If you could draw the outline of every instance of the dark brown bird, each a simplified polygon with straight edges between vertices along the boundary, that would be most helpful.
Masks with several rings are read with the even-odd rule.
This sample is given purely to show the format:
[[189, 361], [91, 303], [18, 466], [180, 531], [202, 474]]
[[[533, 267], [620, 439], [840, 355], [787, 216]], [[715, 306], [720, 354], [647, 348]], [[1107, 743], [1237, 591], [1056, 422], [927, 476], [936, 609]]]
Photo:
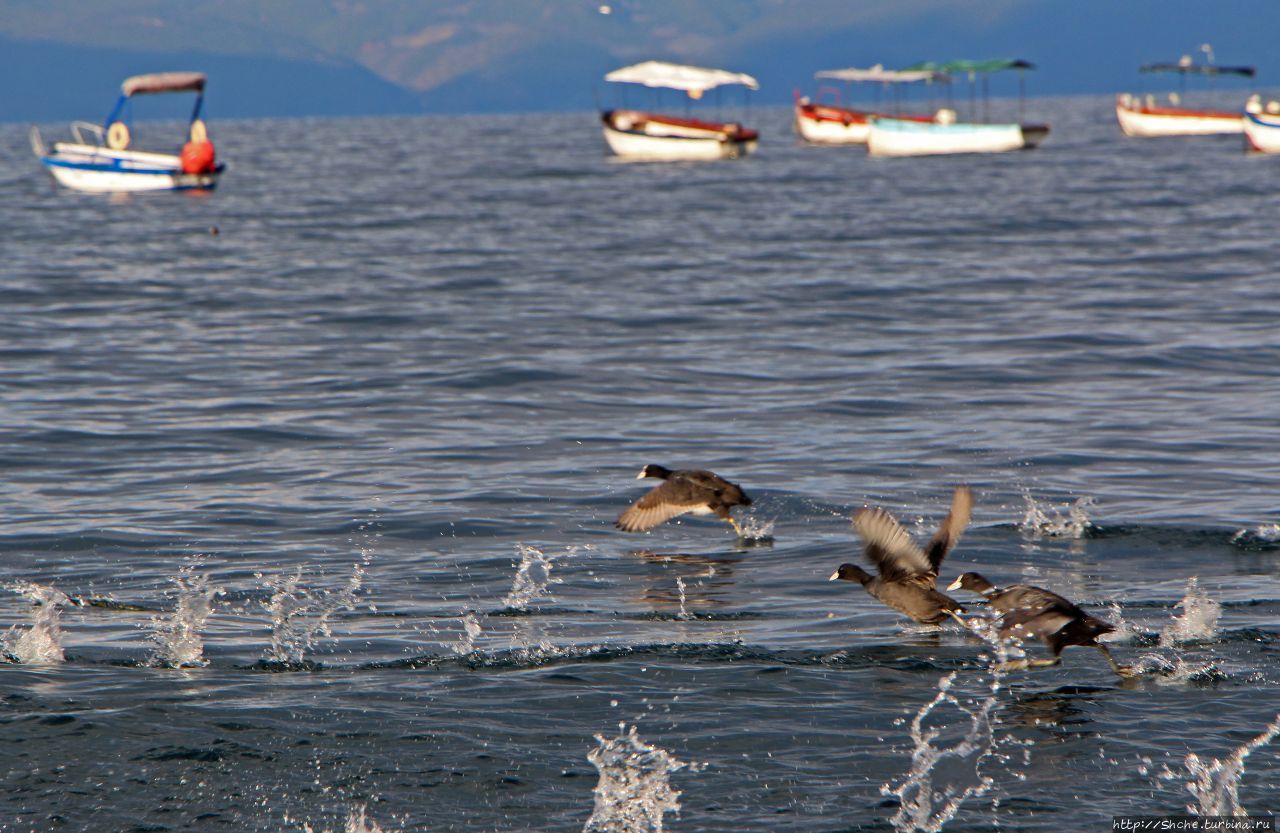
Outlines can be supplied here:
[[1004, 671], [1058, 665], [1061, 661], [1060, 654], [1067, 646], [1095, 647], [1106, 656], [1114, 672], [1121, 677], [1135, 676], [1131, 667], [1118, 665], [1107, 646], [1096, 641], [1098, 637], [1116, 630], [1115, 626], [1088, 614], [1064, 597], [1039, 587], [1017, 584], [1002, 589], [996, 587], [977, 572], [965, 572], [948, 586], [948, 590], [964, 589], [984, 596], [992, 608], [1000, 613], [999, 632], [1001, 637], [1025, 640], [1034, 637], [1041, 639], [1054, 655], [1048, 659], [1026, 658], [1005, 663]]
[[646, 531], [672, 518], [685, 514], [714, 514], [732, 526], [740, 537], [745, 534], [729, 510], [735, 506], [750, 506], [753, 502], [738, 486], [707, 470], [687, 470], [673, 471], [659, 465], [649, 464], [642, 469], [636, 479], [657, 478], [664, 480], [630, 506], [616, 521], [616, 526], [623, 531], [632, 532]]
[[969, 522], [972, 506], [972, 493], [968, 486], [959, 486], [954, 491], [950, 510], [926, 549], [922, 549], [889, 512], [878, 508], [862, 508], [854, 514], [853, 525], [865, 543], [864, 555], [876, 568], [879, 574], [873, 576], [854, 564], [842, 564], [829, 578], [859, 582], [871, 596], [920, 623], [937, 625], [949, 616], [962, 622], [957, 614], [964, 611], [963, 605], [935, 589], [938, 570], [944, 558], [957, 542]]

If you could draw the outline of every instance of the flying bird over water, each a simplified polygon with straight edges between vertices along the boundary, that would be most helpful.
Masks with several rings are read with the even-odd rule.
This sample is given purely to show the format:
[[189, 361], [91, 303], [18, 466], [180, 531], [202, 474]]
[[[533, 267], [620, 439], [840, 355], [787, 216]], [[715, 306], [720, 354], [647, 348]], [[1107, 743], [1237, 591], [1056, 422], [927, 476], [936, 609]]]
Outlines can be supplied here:
[[1096, 641], [1098, 637], [1116, 630], [1115, 626], [1090, 615], [1063, 597], [1045, 589], [1029, 585], [1012, 585], [1003, 589], [996, 587], [977, 572], [965, 572], [949, 585], [948, 590], [965, 589], [984, 596], [992, 608], [1001, 614], [999, 629], [1001, 638], [1029, 639], [1033, 637], [1041, 639], [1054, 655], [1049, 659], [1026, 658], [1005, 663], [1004, 670], [1016, 670], [1057, 665], [1061, 660], [1060, 654], [1066, 647], [1074, 645], [1096, 648], [1105, 655], [1114, 672], [1121, 677], [1131, 677], [1135, 675], [1131, 667], [1118, 665], [1107, 646]]
[[707, 470], [687, 470], [673, 471], [659, 465], [649, 464], [642, 469], [636, 479], [657, 478], [664, 480], [630, 506], [617, 520], [616, 526], [623, 531], [632, 532], [646, 531], [672, 518], [685, 514], [714, 514], [732, 526], [739, 536], [744, 536], [743, 530], [732, 516], [730, 509], [735, 506], [750, 506], [753, 502], [738, 486]]
[[970, 519], [973, 499], [969, 486], [959, 486], [954, 491], [950, 510], [926, 548], [922, 549], [889, 512], [878, 508], [863, 508], [854, 513], [853, 524], [865, 544], [864, 556], [877, 569], [878, 575], [872, 575], [852, 563], [842, 564], [829, 578], [858, 582], [876, 599], [923, 624], [937, 625], [949, 616], [961, 621], [957, 614], [964, 611], [963, 605], [935, 589], [938, 571], [943, 560], [959, 539]]

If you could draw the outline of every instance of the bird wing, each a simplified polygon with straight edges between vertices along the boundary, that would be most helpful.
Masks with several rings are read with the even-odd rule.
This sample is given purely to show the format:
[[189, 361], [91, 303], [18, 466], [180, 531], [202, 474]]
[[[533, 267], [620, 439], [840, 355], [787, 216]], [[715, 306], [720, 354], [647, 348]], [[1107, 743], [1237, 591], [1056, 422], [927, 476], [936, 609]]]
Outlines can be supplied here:
[[683, 470], [675, 473], [669, 482], [685, 481], [693, 488], [704, 489], [713, 494], [716, 500], [726, 505], [751, 505], [751, 500], [738, 485], [712, 472], [705, 470]]
[[1000, 621], [1000, 631], [1002, 636], [1013, 636], [1023, 640], [1034, 637], [1044, 639], [1056, 633], [1076, 618], [1055, 608], [1044, 609], [1030, 608], [1020, 608], [1005, 614]]
[[1022, 611], [1031, 611], [1035, 613], [1054, 611], [1072, 618], [1085, 615], [1082, 610], [1064, 597], [1040, 587], [1025, 585], [1013, 585], [990, 595], [990, 603], [995, 609], [1007, 613]]
[[699, 501], [686, 494], [680, 494], [686, 490], [673, 487], [671, 481], [664, 481], [643, 496], [622, 513], [616, 522], [616, 526], [624, 531], [631, 532], [646, 531], [672, 518], [706, 506], [705, 500]]
[[932, 572], [936, 575], [944, 558], [955, 545], [969, 523], [973, 502], [972, 490], [967, 486], [963, 485], [955, 488], [949, 513], [943, 520], [939, 528], [926, 549], [926, 556]]
[[924, 552], [890, 513], [878, 508], [863, 508], [856, 512], [853, 519], [854, 527], [864, 541], [866, 558], [875, 565], [881, 577], [891, 581], [898, 581], [917, 577], [924, 578], [936, 577]]

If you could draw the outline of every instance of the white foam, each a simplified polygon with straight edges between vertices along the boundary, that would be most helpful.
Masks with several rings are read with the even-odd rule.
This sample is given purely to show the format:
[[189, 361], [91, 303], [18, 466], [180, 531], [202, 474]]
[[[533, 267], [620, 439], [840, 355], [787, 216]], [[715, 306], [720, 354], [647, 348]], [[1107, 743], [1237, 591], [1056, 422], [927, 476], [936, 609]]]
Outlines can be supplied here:
[[555, 558], [536, 548], [523, 544], [517, 544], [517, 550], [521, 556], [512, 587], [502, 603], [511, 610], [527, 610], [529, 603], [535, 599], [550, 595], [550, 585], [560, 583], [560, 579], [551, 576]]
[[1280, 542], [1280, 524], [1273, 523], [1260, 525], [1252, 529], [1243, 528], [1235, 532], [1230, 541], [1231, 543], [1254, 542], [1265, 544], [1272, 544]]
[[303, 663], [307, 653], [321, 639], [332, 639], [331, 619], [339, 610], [354, 610], [372, 556], [366, 552], [361, 562], [353, 565], [352, 573], [343, 588], [339, 590], [324, 589], [314, 590], [302, 585], [303, 568], [298, 567], [293, 574], [284, 574], [266, 579], [266, 585], [273, 592], [264, 607], [271, 616], [271, 643], [267, 656], [270, 661], [294, 664]]
[[1217, 624], [1221, 614], [1221, 605], [1210, 597], [1200, 588], [1197, 577], [1191, 577], [1188, 582], [1184, 597], [1175, 605], [1184, 612], [1174, 616], [1161, 632], [1159, 642], [1160, 647], [1167, 648], [1190, 642], [1211, 640], [1217, 634]]
[[474, 611], [465, 611], [462, 616], [463, 632], [455, 643], [451, 645], [452, 650], [460, 656], [472, 653], [475, 649], [476, 640], [482, 631], [478, 616]]
[[[1002, 742], [996, 735], [996, 714], [1003, 677], [1003, 666], [1009, 656], [1005, 644], [998, 640], [996, 622], [974, 616], [968, 622], [972, 631], [987, 642], [992, 654], [987, 655], [988, 667], [980, 679], [960, 681], [971, 686], [976, 682], [977, 690], [961, 691], [957, 684], [958, 672], [947, 673], [938, 681], [938, 694], [916, 712], [910, 723], [910, 735], [913, 745], [909, 770], [896, 781], [883, 784], [880, 793], [898, 797], [899, 809], [889, 821], [899, 833], [937, 833], [956, 815], [964, 803], [987, 794], [995, 784], [994, 777], [984, 770], [985, 764], [1006, 758], [998, 749]], [[941, 739], [945, 733], [955, 739], [949, 743]]]
[[52, 587], [23, 581], [9, 585], [8, 589], [27, 597], [33, 603], [30, 627], [12, 626], [0, 640], [0, 651], [12, 660], [20, 663], [41, 665], [58, 664], [64, 662], [63, 637], [61, 626], [61, 611], [72, 602], [64, 593]]
[[1032, 538], [1053, 538], [1082, 539], [1093, 526], [1088, 514], [1088, 507], [1094, 504], [1094, 498], [1086, 496], [1079, 497], [1073, 504], [1059, 508], [1048, 504], [1037, 502], [1029, 493], [1024, 492], [1026, 507], [1023, 519], [1019, 527], [1024, 536]]
[[740, 536], [744, 541], [765, 541], [771, 539], [776, 521], [759, 519], [751, 516], [746, 516], [738, 523], [741, 531]]
[[365, 805], [360, 805], [351, 809], [347, 819], [344, 833], [384, 833], [383, 828], [367, 816], [367, 809]]
[[1186, 770], [1192, 779], [1184, 784], [1196, 801], [1185, 805], [1188, 813], [1206, 816], [1227, 816], [1248, 815], [1240, 802], [1238, 793], [1245, 761], [1252, 752], [1267, 744], [1280, 733], [1280, 713], [1260, 735], [1237, 748], [1229, 755], [1221, 759], [1202, 759], [1194, 753], [1189, 753], [1185, 759]]
[[594, 809], [583, 829], [585, 833], [661, 833], [664, 829], [664, 818], [667, 813], [678, 813], [680, 809], [679, 797], [681, 793], [670, 786], [670, 774], [686, 768], [695, 771], [705, 767], [680, 761], [660, 747], [646, 743], [638, 736], [636, 727], [619, 723], [619, 736], [612, 738], [594, 735], [599, 745], [586, 756], [599, 772], [599, 780], [594, 790]]
[[157, 645], [151, 661], [151, 665], [172, 668], [205, 666], [202, 632], [213, 609], [213, 599], [224, 591], [209, 584], [208, 575], [196, 571], [204, 562], [199, 555], [187, 561], [172, 580], [176, 588], [175, 608], [171, 614], [153, 617], [151, 638]]

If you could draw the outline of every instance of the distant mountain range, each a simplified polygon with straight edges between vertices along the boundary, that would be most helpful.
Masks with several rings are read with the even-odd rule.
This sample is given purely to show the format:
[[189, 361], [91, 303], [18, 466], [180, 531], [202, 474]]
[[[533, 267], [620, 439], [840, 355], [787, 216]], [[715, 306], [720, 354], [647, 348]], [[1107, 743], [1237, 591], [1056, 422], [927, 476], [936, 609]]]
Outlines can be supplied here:
[[789, 102], [793, 89], [811, 89], [816, 69], [880, 63], [890, 66], [956, 58], [1021, 57], [1039, 65], [1028, 91], [1045, 94], [1103, 92], [1140, 87], [1135, 68], [1146, 61], [1174, 60], [1210, 42], [1221, 63], [1250, 63], [1260, 67], [1259, 84], [1280, 86], [1276, 39], [1280, 5], [1272, 0], [890, 0], [459, 0], [204, 0], [198, 4], [157, 0], [0, 0], [0, 122], [104, 117], [125, 75], [173, 69], [201, 69], [211, 74], [207, 105], [214, 118], [450, 112], [586, 110], [604, 93], [603, 73], [626, 63], [656, 58], [750, 72], [762, 82], [757, 103]]

